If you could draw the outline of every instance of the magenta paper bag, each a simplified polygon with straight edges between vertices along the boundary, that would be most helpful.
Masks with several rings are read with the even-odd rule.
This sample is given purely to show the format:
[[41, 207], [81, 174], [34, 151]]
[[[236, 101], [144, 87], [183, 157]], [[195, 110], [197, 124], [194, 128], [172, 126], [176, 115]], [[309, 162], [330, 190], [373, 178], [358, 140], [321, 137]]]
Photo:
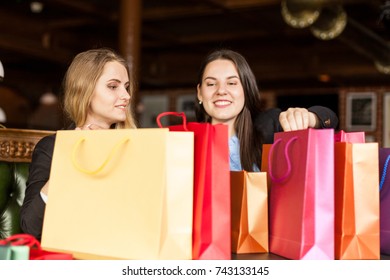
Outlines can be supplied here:
[[271, 181], [270, 198], [270, 252], [291, 259], [322, 259], [327, 260], [334, 259], [334, 158], [334, 129], [307, 129], [295, 131], [276, 133], [269, 154], [268, 170]]
[[390, 148], [379, 148], [379, 158], [380, 194], [380, 252], [383, 254], [390, 255], [390, 165]]

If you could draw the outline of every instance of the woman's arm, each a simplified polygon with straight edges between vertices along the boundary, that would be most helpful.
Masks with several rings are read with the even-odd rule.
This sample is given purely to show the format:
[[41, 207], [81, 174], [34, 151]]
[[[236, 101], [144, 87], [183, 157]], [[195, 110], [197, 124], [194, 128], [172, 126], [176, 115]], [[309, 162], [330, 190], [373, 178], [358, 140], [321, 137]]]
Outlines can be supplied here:
[[283, 112], [278, 108], [272, 108], [260, 113], [256, 117], [254, 121], [254, 127], [256, 132], [260, 134], [264, 143], [273, 143], [274, 133], [289, 130], [301, 129], [310, 127], [317, 128], [337, 128], [338, 124], [338, 117], [331, 109], [321, 106], [314, 106], [307, 109], [303, 108], [290, 108]]
[[24, 232], [33, 235], [39, 240], [41, 237], [45, 207], [45, 203], [42, 198], [40, 193], [42, 189], [49, 180], [52, 157], [54, 148], [55, 135], [45, 137], [38, 142], [34, 150], [30, 166], [24, 201], [21, 210], [21, 227]]
[[336, 129], [338, 126], [339, 120], [335, 112], [334, 112], [330, 109], [326, 107], [320, 106], [313, 106], [309, 108], [308, 107], [308, 111], [313, 113], [318, 117], [319, 123], [319, 128], [332, 128]]

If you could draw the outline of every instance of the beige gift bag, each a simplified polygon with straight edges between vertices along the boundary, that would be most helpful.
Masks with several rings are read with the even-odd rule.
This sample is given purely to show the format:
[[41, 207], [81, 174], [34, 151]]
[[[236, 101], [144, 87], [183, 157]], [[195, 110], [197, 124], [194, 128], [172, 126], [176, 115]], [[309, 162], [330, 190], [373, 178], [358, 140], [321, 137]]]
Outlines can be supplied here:
[[192, 259], [193, 163], [193, 132], [170, 132], [166, 129], [116, 129], [112, 130], [78, 131], [58, 131], [55, 144], [42, 237], [42, 247], [54, 251], [70, 252], [77, 259]]

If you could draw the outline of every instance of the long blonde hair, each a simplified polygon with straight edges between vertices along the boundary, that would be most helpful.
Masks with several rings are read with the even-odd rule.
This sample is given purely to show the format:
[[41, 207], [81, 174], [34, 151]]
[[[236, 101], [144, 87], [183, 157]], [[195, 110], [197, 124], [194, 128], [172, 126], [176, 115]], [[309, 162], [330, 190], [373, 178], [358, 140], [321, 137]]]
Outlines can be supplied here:
[[[130, 85], [129, 90], [130, 97], [133, 95], [134, 86], [130, 77], [127, 63], [124, 58], [123, 58], [112, 50], [107, 48], [102, 48], [98, 49], [94, 49], [83, 52], [76, 55], [69, 67], [65, 75], [63, 83], [64, 95], [64, 110], [68, 118], [75, 123], [76, 127], [84, 124], [87, 118], [88, 111], [96, 84], [103, 72], [104, 65], [108, 62], [115, 61], [123, 65], [126, 69], [129, 76]], [[126, 120], [115, 124], [115, 128], [136, 128], [136, 126], [131, 106], [129, 108], [126, 112]]]

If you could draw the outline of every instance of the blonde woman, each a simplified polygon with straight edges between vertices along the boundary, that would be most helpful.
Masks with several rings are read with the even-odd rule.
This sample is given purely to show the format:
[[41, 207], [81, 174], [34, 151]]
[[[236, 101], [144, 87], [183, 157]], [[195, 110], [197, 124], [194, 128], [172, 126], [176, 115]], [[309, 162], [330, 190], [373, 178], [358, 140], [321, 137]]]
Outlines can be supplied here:
[[[85, 51], [75, 56], [65, 75], [63, 84], [64, 92], [64, 111], [72, 123], [69, 129], [93, 130], [98, 129], [123, 128], [136, 128], [131, 107], [132, 85], [127, 64], [123, 58], [113, 51], [109, 49], [102, 48]], [[31, 234], [40, 240], [42, 230], [45, 207], [48, 196], [50, 170], [55, 140], [55, 134], [42, 139], [35, 147], [29, 173], [24, 201], [21, 210], [21, 227], [24, 232]]]

